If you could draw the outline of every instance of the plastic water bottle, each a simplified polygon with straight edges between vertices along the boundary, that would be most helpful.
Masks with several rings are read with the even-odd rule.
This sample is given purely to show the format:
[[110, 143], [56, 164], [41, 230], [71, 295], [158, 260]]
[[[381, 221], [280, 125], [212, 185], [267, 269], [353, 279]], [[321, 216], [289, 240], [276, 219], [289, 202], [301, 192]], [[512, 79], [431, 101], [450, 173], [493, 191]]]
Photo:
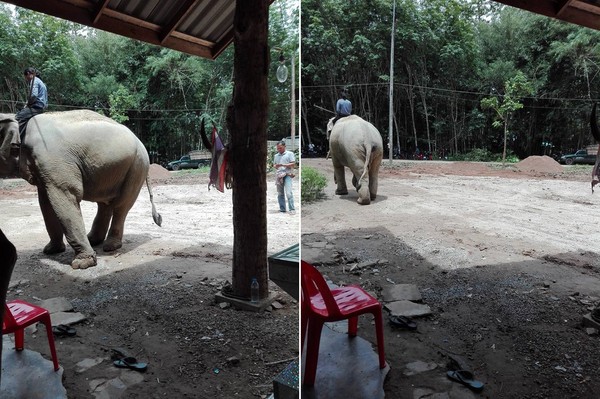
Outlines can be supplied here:
[[254, 303], [258, 303], [259, 299], [259, 284], [256, 278], [252, 278], [251, 287], [251, 302]]

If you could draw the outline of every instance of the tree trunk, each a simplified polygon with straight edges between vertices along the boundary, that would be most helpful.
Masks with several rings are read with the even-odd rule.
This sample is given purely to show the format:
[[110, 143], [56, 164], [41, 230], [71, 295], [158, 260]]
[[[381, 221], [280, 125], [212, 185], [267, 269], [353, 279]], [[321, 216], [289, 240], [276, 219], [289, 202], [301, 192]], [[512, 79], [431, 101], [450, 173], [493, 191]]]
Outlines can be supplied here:
[[270, 1], [237, 1], [234, 19], [234, 87], [232, 104], [229, 106], [227, 122], [231, 136], [229, 160], [233, 178], [232, 189], [234, 242], [233, 250], [232, 283], [234, 294], [250, 298], [251, 278], [256, 277], [259, 283], [259, 296], [261, 300], [268, 296], [267, 271], [266, 169], [267, 147], [267, 124], [269, 97], [268, 92], [269, 50], [267, 42], [268, 34], [268, 11]]
[[508, 113], [505, 118], [504, 125], [504, 133], [503, 148], [502, 163], [504, 164], [506, 159], [507, 145], [508, 124], [508, 119], [509, 121]]

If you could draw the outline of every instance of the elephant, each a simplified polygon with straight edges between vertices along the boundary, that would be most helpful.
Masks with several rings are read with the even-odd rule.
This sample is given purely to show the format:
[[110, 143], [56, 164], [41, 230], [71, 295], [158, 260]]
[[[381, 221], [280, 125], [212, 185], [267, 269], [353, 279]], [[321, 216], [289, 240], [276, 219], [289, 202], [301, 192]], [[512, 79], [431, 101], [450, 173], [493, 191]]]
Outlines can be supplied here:
[[[149, 163], [148, 153], [141, 141], [126, 127], [109, 118], [89, 110], [41, 113], [30, 119], [21, 143], [18, 124], [13, 114], [0, 114], [0, 176], [16, 175], [17, 169], [21, 177], [37, 187], [39, 203], [50, 241], [43, 249], [44, 254], [54, 254], [66, 251], [63, 235], [76, 253], [70, 267], [74, 269], [85, 269], [97, 264], [96, 253], [92, 247], [103, 243], [103, 250], [109, 252], [121, 248], [125, 220], [129, 211], [134, 204], [145, 180], [149, 191], [154, 222], [160, 226], [163, 218], [156, 210], [148, 179]], [[87, 236], [79, 204], [83, 200], [97, 203], [97, 213]]]
[[345, 178], [345, 167], [349, 168], [353, 174], [352, 182], [359, 195], [358, 204], [367, 205], [376, 198], [378, 189], [378, 174], [383, 155], [383, 145], [382, 138], [378, 130], [370, 123], [355, 114], [340, 119], [331, 127], [333, 118], [329, 123], [331, 133], [329, 138], [330, 152], [334, 169], [334, 180], [337, 184], [336, 195], [344, 195], [348, 194]]

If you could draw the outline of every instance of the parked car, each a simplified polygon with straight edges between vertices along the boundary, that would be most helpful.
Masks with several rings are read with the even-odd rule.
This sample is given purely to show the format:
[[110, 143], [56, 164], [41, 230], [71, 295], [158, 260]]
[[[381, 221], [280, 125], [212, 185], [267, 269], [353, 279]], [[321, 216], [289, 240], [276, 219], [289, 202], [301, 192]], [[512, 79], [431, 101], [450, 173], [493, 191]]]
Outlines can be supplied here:
[[201, 166], [209, 166], [211, 163], [211, 159], [193, 159], [188, 155], [184, 155], [178, 160], [169, 162], [167, 165], [168, 170], [176, 171], [182, 169], [195, 169]]
[[582, 149], [573, 154], [562, 155], [559, 161], [562, 164], [570, 165], [577, 164], [595, 164], [596, 158], [596, 153], [590, 153], [588, 150]]

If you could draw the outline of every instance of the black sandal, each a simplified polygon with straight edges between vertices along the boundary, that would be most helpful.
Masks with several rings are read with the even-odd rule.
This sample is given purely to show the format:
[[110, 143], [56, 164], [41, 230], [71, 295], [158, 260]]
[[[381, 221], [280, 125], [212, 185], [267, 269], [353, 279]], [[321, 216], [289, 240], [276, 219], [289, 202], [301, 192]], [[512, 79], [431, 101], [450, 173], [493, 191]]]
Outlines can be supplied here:
[[53, 326], [52, 328], [53, 334], [57, 336], [57, 337], [74, 336], [76, 335], [76, 330], [68, 325], [60, 324], [61, 325]]
[[411, 330], [415, 330], [417, 329], [417, 325], [413, 320], [408, 317], [404, 316], [390, 316], [389, 321], [389, 322], [392, 327], [406, 329]]

